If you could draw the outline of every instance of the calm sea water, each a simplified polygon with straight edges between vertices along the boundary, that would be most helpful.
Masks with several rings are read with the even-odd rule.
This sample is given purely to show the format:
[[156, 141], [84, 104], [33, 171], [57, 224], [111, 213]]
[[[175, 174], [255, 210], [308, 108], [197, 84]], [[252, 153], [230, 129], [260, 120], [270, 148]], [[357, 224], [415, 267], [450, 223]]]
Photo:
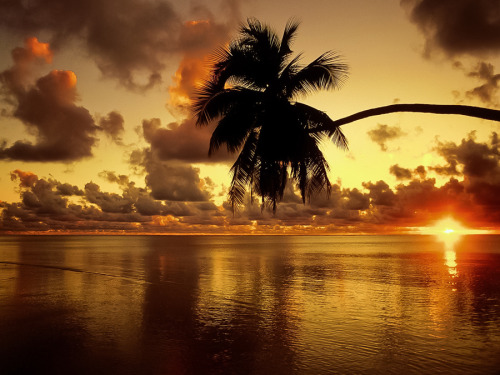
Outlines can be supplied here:
[[500, 374], [500, 236], [464, 236], [454, 245], [444, 243], [431, 236], [262, 237], [228, 236], [0, 236], [0, 374]]

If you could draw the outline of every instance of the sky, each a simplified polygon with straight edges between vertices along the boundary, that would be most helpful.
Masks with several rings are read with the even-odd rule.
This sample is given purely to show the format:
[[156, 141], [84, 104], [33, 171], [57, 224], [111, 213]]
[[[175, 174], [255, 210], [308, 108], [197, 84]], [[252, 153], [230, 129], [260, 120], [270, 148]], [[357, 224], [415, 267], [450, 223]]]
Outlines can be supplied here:
[[259, 201], [249, 199], [235, 213], [227, 202], [227, 191], [231, 180], [230, 169], [236, 155], [220, 152], [208, 158], [208, 145], [213, 125], [197, 128], [189, 106], [195, 87], [207, 77], [210, 58], [216, 49], [237, 37], [238, 29], [248, 18], [256, 18], [281, 33], [290, 18], [301, 22], [292, 50], [306, 63], [327, 51], [336, 51], [349, 66], [349, 78], [339, 90], [314, 93], [302, 101], [327, 113], [334, 120], [369, 108], [398, 103], [463, 104], [500, 109], [500, 0], [312, 0], [308, 1], [218, 0], [196, 1], [148, 0], [75, 0], [67, 3], [56, 0], [5, 0], [0, 3], [0, 233], [316, 234], [419, 233], [446, 218], [466, 228], [493, 231], [500, 230], [500, 123], [460, 116], [400, 113], [368, 118], [341, 127], [349, 140], [349, 151], [339, 150], [325, 138], [321, 147], [330, 166], [331, 195], [320, 194], [303, 204], [297, 189], [290, 183], [276, 211], [262, 210]]

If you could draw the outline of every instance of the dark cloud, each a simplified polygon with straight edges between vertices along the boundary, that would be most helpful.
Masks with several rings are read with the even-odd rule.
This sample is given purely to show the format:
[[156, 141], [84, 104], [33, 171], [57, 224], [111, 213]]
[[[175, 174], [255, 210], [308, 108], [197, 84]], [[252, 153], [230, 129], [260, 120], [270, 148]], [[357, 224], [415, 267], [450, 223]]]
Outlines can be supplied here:
[[[21, 202], [17, 203], [0, 202], [2, 210], [0, 218], [0, 231], [31, 230], [35, 231], [54, 230], [79, 230], [83, 231], [106, 230], [126, 230], [131, 232], [168, 229], [172, 229], [172, 223], [176, 223], [175, 230], [181, 230], [180, 225], [181, 220], [184, 230], [197, 221], [197, 217], [206, 224], [218, 209], [212, 202], [162, 202], [154, 199], [150, 191], [144, 188], [139, 188], [126, 176], [109, 171], [101, 172], [100, 176], [118, 185], [122, 191], [121, 194], [105, 192], [94, 182], [86, 183], [84, 191], [75, 186], [50, 179], [38, 178], [34, 173], [17, 170], [11, 173], [12, 180], [19, 180]], [[72, 203], [71, 197], [78, 198], [79, 204]]]
[[160, 159], [153, 147], [140, 150], [134, 150], [131, 154], [130, 162], [137, 172], [146, 174], [145, 180], [147, 188], [150, 189], [152, 197], [158, 200], [179, 201], [190, 201], [194, 202], [201, 201], [207, 201], [211, 194], [206, 190], [205, 181], [199, 178], [199, 168], [195, 168], [190, 164], [173, 160], [165, 161]]
[[[121, 84], [130, 89], [142, 90], [147, 89], [161, 82], [165, 64], [173, 54], [199, 48], [206, 48], [210, 37], [221, 40], [221, 34], [227, 40], [230, 27], [223, 24], [218, 24], [211, 18], [206, 18], [214, 28], [200, 28], [196, 35], [190, 34], [182, 18], [169, 1], [115, 0], [76, 0], [70, 1], [48, 0], [29, 1], [5, 0], [0, 3], [0, 28], [24, 36], [43, 33], [50, 36], [50, 42], [56, 49], [76, 41], [82, 42], [104, 76], [118, 79]], [[212, 15], [205, 6], [195, 7], [194, 15], [206, 17]], [[232, 13], [231, 24], [237, 14], [237, 2], [222, 3]]]
[[400, 167], [400, 166], [396, 164], [391, 166], [389, 170], [391, 174], [393, 174], [396, 178], [398, 180], [411, 179], [412, 177], [412, 171], [408, 169]]
[[462, 173], [469, 178], [483, 178], [491, 180], [495, 180], [500, 179], [500, 172], [499, 163], [500, 157], [497, 133], [492, 133], [490, 143], [477, 143], [475, 133], [473, 131], [467, 138], [462, 140], [458, 145], [453, 142], [438, 143], [436, 150], [447, 162], [446, 168], [450, 170], [449, 174], [454, 175], [458, 174], [457, 165], [462, 166]]
[[439, 175], [450, 176], [457, 176], [461, 174], [457, 167], [458, 167], [458, 162], [455, 160], [449, 160], [447, 164], [448, 165], [440, 166], [442, 165], [433, 166], [429, 167], [429, 170], [433, 171]]
[[479, 62], [474, 70], [467, 74], [468, 76], [479, 79], [483, 84], [466, 92], [466, 97], [470, 99], [477, 99], [489, 106], [496, 107], [500, 107], [499, 95], [498, 97], [499, 92], [500, 74], [494, 74], [494, 65], [484, 62]]
[[89, 202], [98, 205], [103, 212], [118, 213], [128, 213], [132, 212], [133, 207], [132, 206], [133, 202], [126, 198], [117, 194], [113, 193], [101, 192], [100, 188], [96, 183], [90, 182], [85, 185], [85, 196]]
[[200, 179], [198, 171], [189, 165], [152, 159], [151, 150], [142, 150], [141, 165], [146, 175], [146, 187], [139, 187], [127, 176], [108, 171], [101, 172], [99, 176], [118, 186], [122, 193], [105, 192], [95, 183], [88, 183], [83, 191], [77, 187], [50, 179], [40, 178], [33, 173], [16, 170], [10, 176], [19, 182], [20, 202], [10, 204], [3, 201], [0, 231], [31, 230], [127, 230], [133, 232], [154, 232], [159, 231], [205, 233], [215, 232], [228, 233], [341, 233], [360, 232], [373, 233], [407, 231], [450, 215], [472, 228], [497, 228], [500, 223], [500, 140], [495, 132], [487, 142], [478, 142], [473, 133], [458, 143], [448, 142], [438, 144], [435, 150], [445, 161], [443, 167], [455, 171], [444, 184], [438, 185], [436, 179], [425, 177], [428, 172], [436, 173], [437, 167], [418, 166], [414, 169], [399, 167], [410, 178], [392, 188], [385, 181], [365, 182], [360, 189], [343, 187], [333, 183], [329, 196], [325, 192], [313, 197], [308, 204], [302, 204], [298, 190], [292, 184], [288, 185], [283, 198], [276, 211], [262, 209], [260, 201], [252, 201], [249, 193], [245, 198], [245, 204], [234, 213], [227, 201], [220, 207], [216, 206], [207, 190], [212, 188], [210, 180]]
[[[46, 33], [50, 35], [52, 45], [58, 48], [77, 39], [82, 39], [104, 75], [119, 79], [121, 83], [130, 88], [147, 88], [160, 81], [160, 71], [164, 66], [165, 55], [176, 49], [176, 35], [182, 23], [169, 3], [160, 1], [118, 0], [105, 1], [91, 0], [78, 0], [67, 2], [55, 0], [45, 0], [25, 2], [14, 0], [7, 0], [0, 3], [0, 25], [6, 29], [21, 35], [29, 35]], [[139, 82], [135, 73], [142, 73], [145, 77]]]
[[83, 190], [74, 185], [72, 185], [68, 183], [60, 183], [56, 185], [57, 193], [63, 196], [83, 196], [84, 194]]
[[369, 182], [363, 183], [363, 187], [369, 190], [369, 196], [373, 205], [380, 206], [393, 206], [395, 203], [395, 195], [387, 183], [381, 180], [375, 183]]
[[425, 54], [429, 55], [436, 51], [441, 51], [450, 56], [459, 55], [484, 55], [500, 52], [500, 5], [499, 0], [401, 0], [401, 5], [407, 9], [412, 22], [416, 24], [426, 39]]
[[422, 179], [424, 179], [426, 177], [427, 173], [426, 169], [422, 164], [415, 169], [414, 173], [420, 177]]
[[489, 142], [482, 143], [476, 142], [475, 134], [471, 133], [467, 138], [462, 140], [460, 144], [456, 144], [451, 142], [445, 143], [440, 143], [437, 150], [443, 157], [450, 167], [456, 164], [461, 166], [461, 170], [464, 177], [464, 191], [471, 196], [473, 201], [479, 206], [481, 212], [489, 217], [492, 221], [496, 221], [499, 217], [500, 203], [500, 158], [499, 141], [497, 133], [492, 133]]
[[111, 111], [106, 117], [100, 118], [98, 123], [101, 130], [115, 142], [118, 144], [122, 144], [122, 139], [121, 137], [124, 131], [124, 119], [122, 115], [116, 111]]
[[0, 73], [0, 82], [2, 85], [2, 92], [8, 99], [11, 94], [15, 95], [24, 92], [25, 87], [32, 83], [33, 77], [33, 71], [38, 67], [52, 62], [53, 54], [48, 43], [39, 42], [37, 38], [31, 37], [25, 39], [25, 43], [24, 47], [17, 47], [12, 50], [11, 54], [14, 64], [11, 68]]
[[369, 208], [370, 200], [369, 196], [359, 191], [359, 190], [355, 188], [351, 190], [349, 189], [344, 192], [345, 200], [344, 207], [348, 210], [365, 210]]
[[378, 124], [377, 127], [371, 130], [367, 133], [371, 140], [379, 145], [382, 151], [387, 151], [387, 147], [386, 142], [392, 140], [402, 137], [406, 135], [406, 133], [402, 131], [400, 127], [395, 126], [393, 127], [383, 124]]
[[0, 159], [4, 159], [28, 161], [72, 161], [91, 156], [91, 150], [96, 141], [94, 135], [97, 128], [88, 110], [75, 104], [77, 97], [75, 74], [71, 71], [55, 70], [37, 80], [33, 86], [29, 84], [34, 64], [43, 59], [47, 62], [51, 55], [50, 50], [46, 44], [38, 42], [34, 37], [27, 40], [24, 48], [16, 48], [13, 52], [14, 63], [13, 67], [0, 73], [0, 81], [2, 85], [4, 97], [11, 103], [14, 108], [12, 116], [21, 121], [36, 138], [36, 143], [19, 139], [10, 146], [5, 143], [0, 147]]
[[211, 135], [213, 127], [196, 127], [194, 119], [189, 119], [179, 123], [171, 123], [166, 127], [162, 127], [160, 119], [153, 119], [149, 120], [144, 120], [142, 125], [144, 138], [151, 146], [152, 152], [162, 161], [177, 160], [195, 163], [209, 163], [229, 161], [235, 158], [223, 150], [215, 153], [209, 157], [208, 152]]
[[[493, 0], [400, 0], [402, 6], [407, 9], [411, 21], [416, 24], [425, 37], [424, 56], [429, 57], [442, 53], [446, 56], [454, 59], [454, 66], [463, 69], [462, 62], [455, 60], [464, 56], [470, 56], [479, 58], [491, 57], [500, 54], [500, 1]], [[480, 85], [465, 92], [453, 91], [459, 101], [475, 99], [488, 106], [496, 107], [500, 105], [498, 94], [498, 83], [500, 79], [500, 75], [494, 73], [494, 66], [487, 62], [479, 62], [473, 70], [465, 72], [467, 76], [476, 78], [481, 81]]]
[[146, 166], [146, 185], [151, 189], [151, 193], [154, 198], [158, 200], [181, 201], [207, 201], [209, 198], [209, 194], [201, 189], [200, 183], [199, 170], [188, 165], [166, 163], [164, 162], [149, 162]]

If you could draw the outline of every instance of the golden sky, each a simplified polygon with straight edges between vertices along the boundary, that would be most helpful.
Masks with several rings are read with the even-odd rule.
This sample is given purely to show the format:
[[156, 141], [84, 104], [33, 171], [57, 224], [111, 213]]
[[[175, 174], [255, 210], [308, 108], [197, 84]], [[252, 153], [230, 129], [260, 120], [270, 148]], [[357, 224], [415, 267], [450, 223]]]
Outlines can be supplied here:
[[181, 233], [283, 233], [322, 234], [410, 232], [450, 216], [469, 228], [498, 230], [500, 221], [500, 178], [499, 123], [456, 116], [401, 113], [369, 118], [342, 127], [349, 140], [349, 152], [338, 150], [326, 140], [322, 148], [331, 168], [332, 193], [329, 198], [320, 195], [303, 205], [298, 192], [290, 184], [276, 212], [262, 211], [258, 201], [249, 201], [234, 214], [226, 201], [232, 156], [223, 152], [207, 157], [211, 128], [196, 128], [187, 107], [194, 86], [203, 79], [211, 52], [236, 37], [239, 24], [254, 16], [280, 33], [290, 17], [301, 21], [294, 49], [307, 63], [329, 49], [341, 54], [351, 70], [342, 90], [317, 93], [303, 100], [335, 119], [369, 108], [397, 103], [463, 104], [499, 108], [500, 1], [496, 0], [419, 0], [253, 1], [220, 0], [175, 2], [166, 0], [52, 1], [25, 2], [6, 0], [0, 6], [0, 232], [54, 232]]

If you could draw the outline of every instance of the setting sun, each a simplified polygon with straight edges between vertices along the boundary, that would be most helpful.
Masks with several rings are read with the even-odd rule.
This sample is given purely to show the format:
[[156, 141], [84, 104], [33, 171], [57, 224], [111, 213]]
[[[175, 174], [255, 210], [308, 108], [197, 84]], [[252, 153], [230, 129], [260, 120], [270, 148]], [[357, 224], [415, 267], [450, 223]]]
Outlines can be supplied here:
[[471, 229], [465, 226], [460, 222], [453, 218], [447, 217], [436, 222], [431, 226], [419, 228], [422, 234], [430, 234], [443, 236], [454, 237], [458, 235], [475, 234], [486, 234], [490, 232], [486, 230]]

